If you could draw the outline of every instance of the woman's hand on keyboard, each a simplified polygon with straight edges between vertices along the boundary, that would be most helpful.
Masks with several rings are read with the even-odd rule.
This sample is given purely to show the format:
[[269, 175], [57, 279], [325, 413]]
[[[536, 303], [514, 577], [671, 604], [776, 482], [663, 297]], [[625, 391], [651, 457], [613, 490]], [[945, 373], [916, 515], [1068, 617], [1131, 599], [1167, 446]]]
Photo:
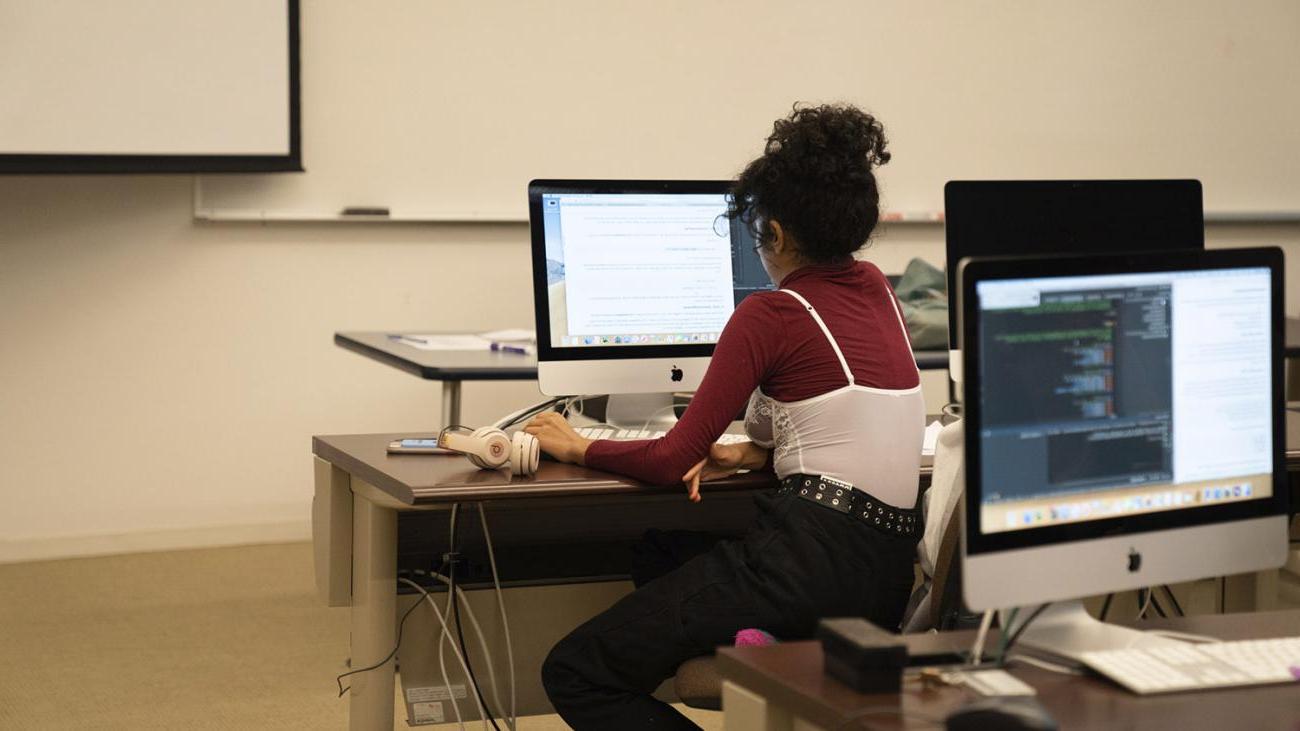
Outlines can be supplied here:
[[524, 427], [524, 431], [536, 437], [542, 450], [558, 461], [580, 464], [584, 464], [586, 451], [592, 440], [581, 437], [561, 414], [554, 412], [545, 412], [531, 419]]
[[709, 456], [692, 467], [682, 478], [688, 489], [688, 497], [693, 502], [699, 502], [701, 498], [699, 488], [702, 481], [718, 480], [731, 475], [742, 469], [759, 469], [766, 463], [767, 451], [749, 441], [732, 444], [714, 443], [710, 449]]

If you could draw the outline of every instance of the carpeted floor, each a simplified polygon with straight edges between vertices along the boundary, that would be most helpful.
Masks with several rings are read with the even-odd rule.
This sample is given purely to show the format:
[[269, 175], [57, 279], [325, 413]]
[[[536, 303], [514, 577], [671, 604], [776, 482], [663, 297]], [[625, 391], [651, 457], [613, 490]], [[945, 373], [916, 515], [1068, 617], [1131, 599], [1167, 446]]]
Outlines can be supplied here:
[[[348, 609], [323, 607], [314, 596], [311, 545], [304, 543], [172, 552], [0, 565], [0, 729], [334, 729], [347, 727], [347, 700], [337, 698], [334, 679], [348, 653]], [[566, 729], [557, 716], [523, 717], [520, 731]], [[721, 714], [689, 711], [707, 729], [722, 729]], [[404, 728], [404, 710], [395, 698], [397, 725]]]
[[[334, 678], [348, 654], [348, 609], [323, 607], [315, 597], [309, 543], [170, 552], [0, 565], [0, 729], [346, 729], [348, 701], [336, 697]], [[520, 731], [557, 731], [567, 728], [555, 715], [521, 718]], [[1190, 611], [1213, 611], [1217, 590], [1211, 581], [1198, 610], [1194, 591], [1183, 595]], [[1284, 573], [1280, 594], [1285, 605], [1300, 602], [1300, 592], [1292, 574]], [[721, 713], [686, 711], [707, 730], [722, 729]], [[397, 726], [404, 727], [405, 710], [395, 697]]]

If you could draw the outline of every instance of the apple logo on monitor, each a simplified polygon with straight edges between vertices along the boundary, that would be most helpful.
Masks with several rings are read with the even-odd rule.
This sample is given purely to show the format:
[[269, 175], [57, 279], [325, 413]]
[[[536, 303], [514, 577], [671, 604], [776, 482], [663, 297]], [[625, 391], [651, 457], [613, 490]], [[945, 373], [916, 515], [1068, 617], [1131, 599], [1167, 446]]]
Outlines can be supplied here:
[[674, 382], [679, 382], [683, 380], [683, 370], [674, 365], [670, 371], [670, 379]]

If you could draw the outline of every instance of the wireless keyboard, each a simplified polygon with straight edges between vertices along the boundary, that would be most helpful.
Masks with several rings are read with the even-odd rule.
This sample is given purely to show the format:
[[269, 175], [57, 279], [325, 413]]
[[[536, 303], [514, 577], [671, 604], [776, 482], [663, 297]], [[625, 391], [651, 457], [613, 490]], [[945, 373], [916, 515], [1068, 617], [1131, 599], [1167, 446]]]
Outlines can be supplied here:
[[1147, 694], [1300, 681], [1300, 637], [1287, 637], [1141, 649], [1110, 650], [1085, 653], [1081, 657], [1085, 664], [1114, 681], [1138, 694]]

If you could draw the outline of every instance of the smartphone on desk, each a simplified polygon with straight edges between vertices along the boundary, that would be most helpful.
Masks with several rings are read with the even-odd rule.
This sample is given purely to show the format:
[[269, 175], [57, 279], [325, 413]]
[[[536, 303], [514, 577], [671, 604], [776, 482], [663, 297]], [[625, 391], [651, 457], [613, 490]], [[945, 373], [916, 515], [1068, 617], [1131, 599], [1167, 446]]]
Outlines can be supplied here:
[[456, 454], [453, 451], [439, 447], [437, 438], [406, 438], [408, 439], [392, 440], [387, 446], [387, 453], [392, 454]]

